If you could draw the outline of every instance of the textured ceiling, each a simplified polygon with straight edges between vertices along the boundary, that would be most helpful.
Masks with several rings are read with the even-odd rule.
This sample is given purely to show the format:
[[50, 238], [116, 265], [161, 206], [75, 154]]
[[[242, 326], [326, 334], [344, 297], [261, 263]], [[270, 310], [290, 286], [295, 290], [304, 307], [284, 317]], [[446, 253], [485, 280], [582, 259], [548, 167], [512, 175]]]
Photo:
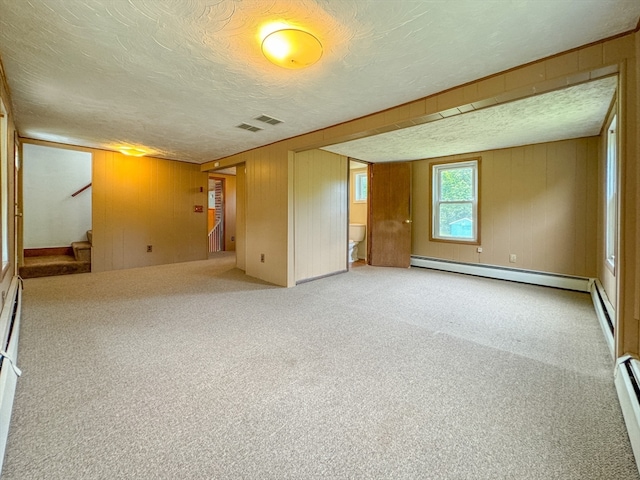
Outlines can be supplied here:
[[[157, 156], [201, 163], [375, 112], [544, 57], [635, 28], [640, 14], [639, 0], [350, 0], [0, 0], [0, 54], [7, 74], [17, 126], [22, 136], [65, 143], [111, 149], [126, 145], [149, 149]], [[323, 59], [309, 69], [295, 71], [273, 66], [260, 55], [259, 28], [271, 20], [304, 26], [325, 44]], [[252, 119], [264, 113], [285, 122], [274, 127]], [[265, 129], [254, 134], [234, 127], [243, 121]]]
[[377, 162], [423, 159], [567, 139], [598, 135], [612, 101], [617, 82], [617, 77], [608, 77], [599, 80], [455, 116], [417, 126], [326, 147], [325, 150], [366, 161]]

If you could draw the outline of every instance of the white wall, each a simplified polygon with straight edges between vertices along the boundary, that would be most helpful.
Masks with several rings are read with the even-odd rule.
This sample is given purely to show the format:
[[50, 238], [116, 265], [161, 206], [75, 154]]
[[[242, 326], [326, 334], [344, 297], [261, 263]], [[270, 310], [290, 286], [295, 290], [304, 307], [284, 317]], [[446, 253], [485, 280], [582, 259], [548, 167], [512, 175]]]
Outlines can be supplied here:
[[38, 248], [70, 246], [71, 242], [86, 240], [86, 231], [91, 229], [91, 202], [92, 192], [89, 188], [74, 198], [70, 195], [92, 181], [92, 153], [28, 144], [23, 144], [24, 248]]

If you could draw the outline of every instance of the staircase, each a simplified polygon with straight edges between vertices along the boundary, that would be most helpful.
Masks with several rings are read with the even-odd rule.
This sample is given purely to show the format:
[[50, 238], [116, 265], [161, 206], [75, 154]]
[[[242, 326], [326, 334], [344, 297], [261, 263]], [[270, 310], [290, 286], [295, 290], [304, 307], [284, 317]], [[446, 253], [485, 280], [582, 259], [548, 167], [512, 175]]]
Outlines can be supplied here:
[[[39, 249], [25, 249], [24, 265], [20, 267], [19, 273], [22, 278], [31, 278], [71, 274], [82, 273], [89, 273], [91, 270], [91, 245], [90, 241], [79, 241], [80, 242], [73, 242], [70, 247], [51, 248]], [[87, 232], [89, 240], [92, 238], [90, 232]]]
[[81, 262], [91, 262], [91, 244], [87, 241], [80, 242], [73, 242], [71, 245], [73, 251], [73, 255], [76, 261]]

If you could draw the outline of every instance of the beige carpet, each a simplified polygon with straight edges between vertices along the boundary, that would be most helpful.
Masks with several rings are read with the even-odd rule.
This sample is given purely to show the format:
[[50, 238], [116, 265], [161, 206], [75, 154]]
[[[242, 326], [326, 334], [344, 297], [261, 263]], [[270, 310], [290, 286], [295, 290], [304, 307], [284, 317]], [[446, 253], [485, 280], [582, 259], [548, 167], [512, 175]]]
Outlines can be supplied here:
[[613, 366], [587, 294], [418, 269], [389, 269], [364, 266], [350, 272], [287, 289], [264, 284], [233, 268], [233, 258], [223, 255], [214, 260], [113, 272], [25, 280], [19, 365], [24, 373], [19, 382], [2, 480], [49, 479], [409, 479], [639, 479], [612, 381]]

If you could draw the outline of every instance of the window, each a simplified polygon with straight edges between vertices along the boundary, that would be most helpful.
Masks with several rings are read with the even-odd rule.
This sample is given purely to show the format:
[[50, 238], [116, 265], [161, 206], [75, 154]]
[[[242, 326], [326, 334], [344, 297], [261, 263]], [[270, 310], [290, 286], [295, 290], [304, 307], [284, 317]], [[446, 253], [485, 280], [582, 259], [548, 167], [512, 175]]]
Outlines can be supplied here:
[[607, 264], [614, 271], [617, 249], [617, 212], [618, 208], [617, 193], [618, 178], [617, 173], [617, 118], [615, 114], [612, 118], [607, 130], [607, 146], [606, 169], [606, 189], [605, 222], [606, 226], [605, 239], [605, 252]]
[[432, 227], [432, 240], [479, 243], [478, 192], [478, 171], [480, 159], [475, 159], [461, 162], [437, 164], [432, 165]]
[[355, 176], [355, 202], [367, 202], [367, 173], [356, 173]]
[[9, 216], [8, 165], [8, 148], [9, 144], [7, 122], [7, 113], [1, 99], [0, 101], [0, 134], [1, 136], [0, 145], [0, 225], [2, 248], [2, 272], [3, 276], [9, 265], [9, 224], [8, 220]]

